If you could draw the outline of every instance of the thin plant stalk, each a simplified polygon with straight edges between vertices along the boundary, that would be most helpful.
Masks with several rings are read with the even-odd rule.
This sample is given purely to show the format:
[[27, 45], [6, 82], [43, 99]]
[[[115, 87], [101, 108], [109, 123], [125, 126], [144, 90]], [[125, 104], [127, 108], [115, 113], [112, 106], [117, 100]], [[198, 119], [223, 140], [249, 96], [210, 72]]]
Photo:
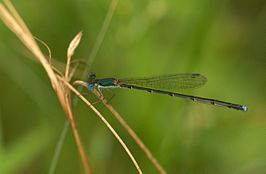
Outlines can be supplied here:
[[110, 124], [98, 110], [82, 95], [71, 85], [63, 78], [60, 76], [58, 76], [59, 79], [63, 81], [68, 88], [73, 92], [88, 106], [93, 110], [96, 114], [104, 123], [106, 125], [116, 138], [125, 150], [130, 158], [131, 158], [131, 160], [135, 166], [137, 170], [140, 174], [142, 174], [142, 171], [139, 166], [137, 162], [132, 154], [124, 142], [120, 137], [116, 131], [114, 130]]
[[[86, 66], [83, 73], [82, 72], [82, 77], [83, 79], [86, 75], [86, 70], [88, 70], [95, 59], [97, 54], [104, 39], [106, 33], [108, 29], [112, 18], [119, 0], [112, 0], [108, 11], [106, 15], [102, 26], [96, 40], [91, 52], [86, 62], [85, 61]], [[51, 167], [58, 163], [58, 156], [60, 155], [55, 155], [58, 154], [59, 154], [62, 148], [62, 144], [59, 142], [58, 141], [56, 148], [56, 152], [53, 158]], [[66, 130], [64, 129], [68, 130], [69, 124], [70, 123], [66, 121], [64, 125], [64, 127], [62, 131]], [[77, 97], [75, 96], [73, 100], [73, 107], [74, 105], [74, 108], [77, 103]], [[60, 137], [60, 140], [64, 141], [66, 134], [61, 133], [61, 136], [65, 136], [64, 137]], [[66, 73], [65, 75], [69, 74], [69, 68], [67, 65], [66, 69]], [[71, 62], [69, 58], [68, 57], [67, 64], [69, 64]], [[81, 87], [77, 89], [80, 91], [82, 90], [82, 85]]]
[[91, 174], [92, 172], [87, 155], [86, 155], [84, 147], [79, 135], [76, 124], [74, 115], [72, 111], [71, 102], [70, 98], [64, 94], [69, 94], [69, 90], [57, 78], [54, 72], [52, 67], [43, 54], [40, 50], [31, 33], [22, 19], [16, 11], [12, 4], [8, 0], [4, 0], [5, 4], [9, 8], [10, 12], [6, 9], [2, 3], [0, 3], [0, 17], [1, 19], [11, 31], [13, 31], [22, 42], [33, 54], [39, 61], [44, 68], [51, 82], [51, 84], [58, 97], [60, 103], [65, 113], [71, 124], [72, 130], [78, 147], [85, 174]]
[[[102, 102], [108, 110], [112, 113], [122, 126], [123, 127], [126, 129], [129, 134], [139, 146], [143, 152], [144, 152], [147, 157], [153, 164], [160, 174], [167, 174], [166, 170], [164, 169], [153, 155], [151, 152], [142, 141], [134, 131], [127, 123], [118, 112], [118, 111], [115, 110], [113, 106], [108, 103], [100, 94], [97, 90], [94, 90], [93, 92]], [[74, 82], [74, 84], [81, 85], [85, 87], [86, 87], [87, 83], [83, 81], [78, 81], [78, 80]]]
[[108, 110], [112, 113], [122, 126], [126, 129], [129, 134], [139, 146], [143, 152], [144, 152], [147, 157], [153, 164], [155, 166], [159, 173], [163, 174], [167, 174], [166, 170], [164, 169], [153, 155], [151, 152], [142, 141], [138, 136], [133, 130], [122, 117], [113, 107], [113, 106], [109, 104], [106, 100], [107, 99], [102, 99], [102, 98], [98, 92], [95, 92], [95, 95], [97, 95]]

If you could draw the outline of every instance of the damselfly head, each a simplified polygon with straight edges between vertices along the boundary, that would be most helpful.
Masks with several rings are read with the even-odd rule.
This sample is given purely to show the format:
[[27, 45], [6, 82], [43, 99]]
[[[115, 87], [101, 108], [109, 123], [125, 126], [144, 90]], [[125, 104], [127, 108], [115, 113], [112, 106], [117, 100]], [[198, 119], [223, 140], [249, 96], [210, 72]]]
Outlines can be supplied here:
[[95, 82], [96, 74], [94, 72], [90, 72], [88, 75], [88, 79], [87, 88], [89, 90], [94, 90], [95, 86]]
[[94, 72], [90, 72], [88, 75], [88, 82], [93, 82], [95, 79], [96, 78], [96, 74]]

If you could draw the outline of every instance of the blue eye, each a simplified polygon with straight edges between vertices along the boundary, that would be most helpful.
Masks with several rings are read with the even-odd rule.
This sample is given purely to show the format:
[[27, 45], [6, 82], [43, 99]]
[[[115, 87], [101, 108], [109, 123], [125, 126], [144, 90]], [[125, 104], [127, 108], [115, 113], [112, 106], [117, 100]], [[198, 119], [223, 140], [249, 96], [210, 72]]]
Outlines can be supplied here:
[[88, 84], [88, 88], [87, 86], [88, 90], [94, 90], [94, 85], [90, 84], [89, 86]]

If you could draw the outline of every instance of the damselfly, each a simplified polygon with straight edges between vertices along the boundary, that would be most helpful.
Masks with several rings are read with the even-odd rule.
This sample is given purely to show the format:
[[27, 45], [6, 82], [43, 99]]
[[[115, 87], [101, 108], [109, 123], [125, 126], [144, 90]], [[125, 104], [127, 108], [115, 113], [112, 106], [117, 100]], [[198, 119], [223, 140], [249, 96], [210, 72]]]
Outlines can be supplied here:
[[107, 88], [127, 88], [132, 89], [143, 90], [152, 93], [166, 94], [167, 95], [181, 98], [188, 99], [192, 101], [208, 104], [225, 107], [235, 109], [235, 110], [246, 111], [248, 110], [247, 106], [222, 101], [214, 99], [200, 97], [189, 95], [178, 93], [175, 91], [183, 89], [190, 89], [199, 87], [203, 85], [208, 81], [203, 75], [190, 73], [184, 74], [175, 74], [158, 76], [152, 77], [136, 78], [126, 79], [108, 78], [96, 79], [96, 73], [89, 73], [88, 78], [88, 82], [86, 82], [86, 87], [87, 85], [88, 90], [92, 90], [97, 89], [102, 95], [102, 89]]

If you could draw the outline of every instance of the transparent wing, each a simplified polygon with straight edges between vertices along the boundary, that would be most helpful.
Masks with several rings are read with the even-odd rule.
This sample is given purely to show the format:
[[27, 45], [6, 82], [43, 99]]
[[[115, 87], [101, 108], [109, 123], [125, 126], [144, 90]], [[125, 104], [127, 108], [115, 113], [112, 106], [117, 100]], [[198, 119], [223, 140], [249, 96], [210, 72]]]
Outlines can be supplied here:
[[120, 83], [123, 84], [131, 85], [148, 88], [155, 89], [171, 91], [175, 92], [175, 91], [183, 89], [191, 89], [199, 87], [205, 84], [207, 81], [206, 77], [203, 76], [199, 74], [193, 74], [186, 73], [182, 74], [174, 74], [158, 76], [150, 77], [139, 78], [125, 79], [120, 79]]

